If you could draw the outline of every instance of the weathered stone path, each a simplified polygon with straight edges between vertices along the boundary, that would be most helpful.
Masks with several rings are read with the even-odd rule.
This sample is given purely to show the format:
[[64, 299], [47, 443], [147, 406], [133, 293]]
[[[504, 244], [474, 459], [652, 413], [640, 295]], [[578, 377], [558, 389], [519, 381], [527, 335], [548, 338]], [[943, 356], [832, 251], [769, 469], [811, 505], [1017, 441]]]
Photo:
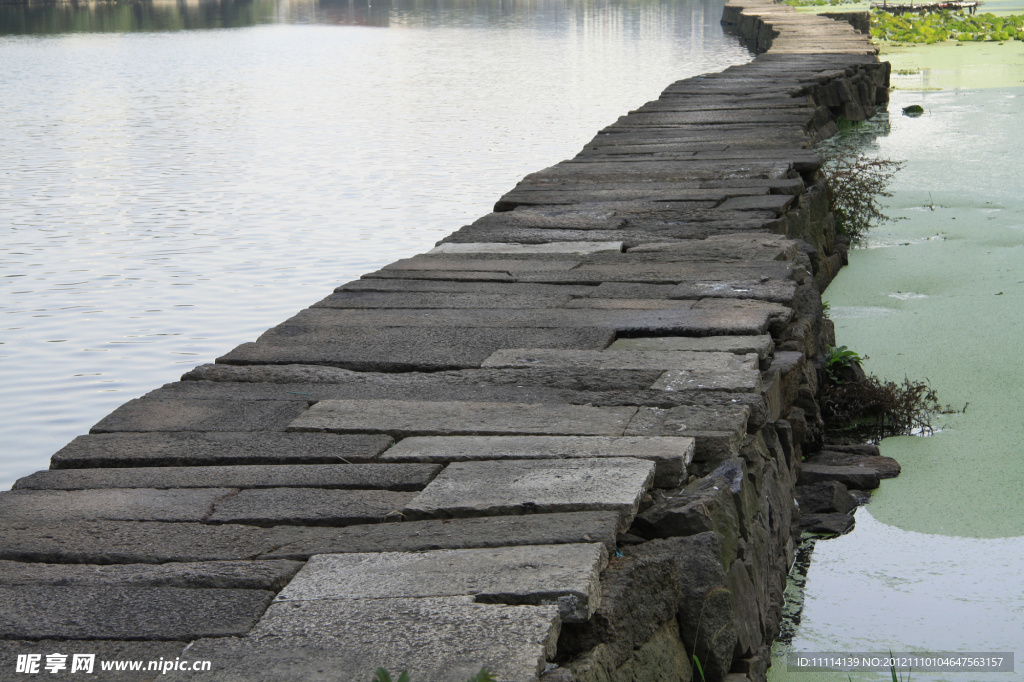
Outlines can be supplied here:
[[[222, 358], [121, 407], [53, 456], [50, 470], [28, 476], [0, 496], [0, 679], [30, 679], [14, 670], [18, 655], [96, 653], [98, 659], [211, 661], [211, 672], [44, 674], [51, 679], [370, 680], [376, 667], [410, 671], [414, 682], [464, 680], [485, 665], [501, 680], [690, 680], [690, 655], [699, 654], [708, 679], [763, 680], [798, 526], [794, 493], [801, 454], [820, 439], [815, 363], [832, 337], [818, 295], [842, 264], [812, 144], [835, 133], [838, 116], [860, 121], [887, 99], [888, 67], [851, 25], [753, 0], [727, 6], [723, 20], [764, 52], [750, 64], [671, 84], [661, 96], [602, 130], [576, 157], [523, 178], [489, 213], [425, 254], [400, 260], [353, 282]], [[834, 453], [801, 472], [807, 504], [827, 514], [849, 511], [835, 473], [851, 463]], [[849, 471], [848, 484], [868, 486], [863, 472]]]

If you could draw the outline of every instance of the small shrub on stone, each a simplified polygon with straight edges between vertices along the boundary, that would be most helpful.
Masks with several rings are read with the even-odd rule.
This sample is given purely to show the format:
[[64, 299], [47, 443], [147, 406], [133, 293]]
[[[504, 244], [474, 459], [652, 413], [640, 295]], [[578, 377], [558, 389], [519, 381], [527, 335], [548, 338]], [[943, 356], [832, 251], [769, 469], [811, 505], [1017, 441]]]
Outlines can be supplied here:
[[861, 439], [877, 442], [885, 437], [912, 434], [929, 435], [934, 432], [931, 420], [935, 415], [949, 410], [939, 403], [937, 393], [927, 382], [913, 381], [906, 377], [901, 384], [890, 381], [884, 381], [874, 376], [866, 376], [858, 380], [840, 382], [826, 381], [822, 389], [821, 404], [822, 416], [829, 429], [847, 431]]
[[892, 197], [887, 187], [903, 162], [888, 159], [867, 157], [851, 146], [835, 146], [822, 149], [824, 158], [822, 170], [829, 196], [829, 207], [834, 217], [837, 232], [853, 241], [860, 240], [871, 227], [894, 219], [884, 213], [878, 201], [882, 197]]

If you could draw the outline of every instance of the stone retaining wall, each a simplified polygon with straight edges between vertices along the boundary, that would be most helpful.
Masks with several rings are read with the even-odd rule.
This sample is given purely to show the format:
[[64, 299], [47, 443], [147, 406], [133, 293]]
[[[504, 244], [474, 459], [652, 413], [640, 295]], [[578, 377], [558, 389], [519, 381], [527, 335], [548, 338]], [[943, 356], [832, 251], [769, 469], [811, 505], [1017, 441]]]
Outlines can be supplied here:
[[[816, 386], [824, 351], [834, 343], [832, 325], [822, 317], [820, 293], [844, 263], [812, 145], [836, 132], [838, 119], [863, 120], [887, 100], [888, 66], [850, 25], [755, 0], [727, 6], [722, 20], [762, 52], [752, 63], [669, 85], [661, 97], [607, 127], [574, 158], [528, 176], [497, 202], [494, 212], [452, 234], [429, 253], [399, 261], [347, 285], [257, 339], [112, 413], [52, 457], [51, 469], [24, 478], [0, 500], [0, 678], [6, 679], [18, 655], [91, 652], [101, 658], [211, 660], [214, 680], [369, 680], [377, 666], [410, 671], [414, 682], [465, 679], [485, 665], [502, 680], [692, 680], [696, 655], [708, 680], [763, 680], [781, 617], [782, 594], [802, 522], [795, 500], [800, 461], [822, 443]], [[192, 679], [181, 670], [166, 679]]]

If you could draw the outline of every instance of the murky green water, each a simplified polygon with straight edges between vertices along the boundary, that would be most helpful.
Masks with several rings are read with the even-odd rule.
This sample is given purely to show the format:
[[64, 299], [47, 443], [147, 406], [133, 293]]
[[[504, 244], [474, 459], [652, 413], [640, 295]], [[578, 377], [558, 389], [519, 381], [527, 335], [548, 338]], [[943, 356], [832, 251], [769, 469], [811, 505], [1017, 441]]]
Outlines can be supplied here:
[[[890, 213], [905, 219], [876, 230], [827, 291], [840, 342], [870, 357], [865, 368], [887, 379], [928, 378], [944, 402], [967, 411], [938, 418], [939, 433], [929, 438], [903, 437], [883, 440], [882, 451], [902, 463], [903, 476], [885, 482], [867, 507], [858, 512], [856, 530], [841, 539], [817, 543], [807, 579], [802, 620], [792, 644], [793, 651], [925, 651], [1016, 652], [1024, 658], [1024, 426], [1021, 416], [1024, 394], [1024, 200], [1021, 182], [1024, 160], [1024, 88], [926, 93], [894, 92], [890, 132], [874, 145], [881, 156], [907, 160], [895, 183]], [[913, 673], [912, 680], [1024, 680], [1023, 660], [1015, 673]], [[787, 673], [781, 660], [772, 669], [771, 680], [848, 680], [845, 674]], [[927, 113], [916, 120], [898, 115], [903, 105], [922, 103]], [[852, 679], [890, 679], [888, 673], [861, 673]], [[779, 657], [788, 649], [777, 645]]]

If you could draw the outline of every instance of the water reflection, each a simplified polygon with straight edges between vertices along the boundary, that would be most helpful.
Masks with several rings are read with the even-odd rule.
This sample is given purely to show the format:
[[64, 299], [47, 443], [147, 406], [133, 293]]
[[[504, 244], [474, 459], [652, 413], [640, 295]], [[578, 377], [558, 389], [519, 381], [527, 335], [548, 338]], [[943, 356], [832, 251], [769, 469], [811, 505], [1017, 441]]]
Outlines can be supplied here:
[[[723, 0], [567, 0], [365, 3], [336, 0], [303, 3], [254, 1], [208, 5], [192, 4], [0, 6], [26, 30], [26, 17], [61, 16], [63, 21], [38, 19], [35, 36], [0, 36], [0, 344], [0, 488], [47, 464], [48, 456], [116, 406], [226, 352], [326, 295], [335, 286], [401, 257], [426, 250], [445, 235], [483, 214], [524, 175], [573, 155], [600, 129], [681, 78], [745, 62], [751, 55], [719, 26]], [[154, 15], [166, 11], [170, 28], [257, 23], [246, 28], [155, 31]], [[85, 32], [119, 15], [123, 32]]]

